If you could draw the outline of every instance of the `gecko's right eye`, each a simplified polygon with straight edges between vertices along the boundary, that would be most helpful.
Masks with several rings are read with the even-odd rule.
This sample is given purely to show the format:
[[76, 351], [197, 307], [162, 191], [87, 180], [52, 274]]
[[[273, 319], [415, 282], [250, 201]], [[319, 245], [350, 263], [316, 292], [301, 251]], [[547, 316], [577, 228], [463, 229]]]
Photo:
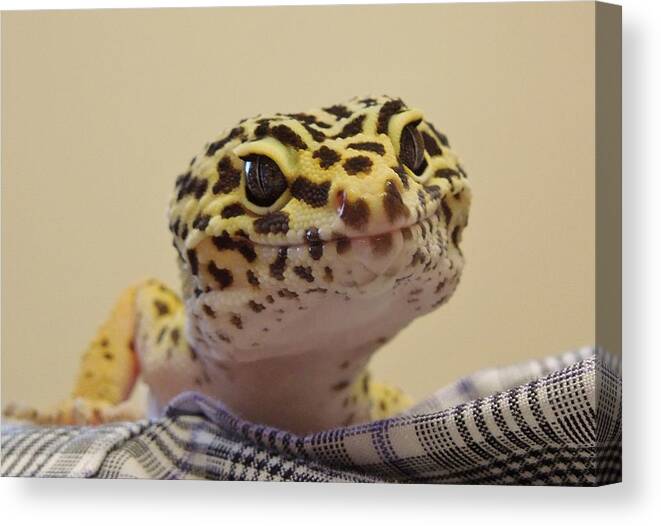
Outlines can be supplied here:
[[411, 171], [417, 175], [421, 175], [426, 167], [426, 162], [424, 156], [424, 143], [421, 135], [417, 128], [419, 122], [410, 123], [403, 128], [400, 139], [400, 150], [399, 157], [402, 163], [408, 167]]
[[268, 207], [274, 204], [287, 188], [287, 181], [282, 171], [279, 167], [277, 163], [267, 156], [254, 154], [244, 158], [244, 172], [246, 184], [246, 195], [249, 201], [254, 204], [261, 207]]

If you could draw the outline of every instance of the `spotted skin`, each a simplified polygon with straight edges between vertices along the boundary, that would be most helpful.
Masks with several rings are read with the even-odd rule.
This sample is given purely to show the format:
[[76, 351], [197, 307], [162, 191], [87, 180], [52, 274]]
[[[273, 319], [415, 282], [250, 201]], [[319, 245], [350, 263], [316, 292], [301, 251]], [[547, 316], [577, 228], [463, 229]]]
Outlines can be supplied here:
[[[42, 422], [99, 422], [132, 416], [119, 410], [129, 397], [138, 374], [146, 381], [158, 408], [183, 390], [196, 390], [225, 401], [242, 415], [300, 432], [384, 418], [408, 408], [413, 400], [397, 389], [372, 381], [365, 367], [370, 356], [411, 321], [447, 302], [459, 282], [464, 262], [460, 246], [472, 196], [465, 171], [446, 139], [418, 110], [407, 106], [401, 99], [384, 96], [358, 98], [306, 112], [260, 115], [243, 121], [206, 144], [176, 181], [169, 207], [169, 223], [182, 281], [182, 298], [154, 279], [127, 290], [84, 356], [80, 375], [71, 399], [50, 412], [10, 409], [9, 414]], [[270, 205], [258, 205], [248, 192], [246, 160], [264, 155], [278, 167], [287, 184]], [[227, 390], [237, 380], [248, 389], [260, 362], [286, 375], [300, 368], [300, 374], [288, 385], [247, 393], [243, 399], [262, 398], [260, 410], [232, 396], [241, 389]], [[414, 126], [424, 147], [424, 161], [415, 174], [399, 157], [403, 127]], [[309, 407], [298, 410], [294, 399], [308, 399], [327, 420], [309, 416]], [[271, 415], [291, 404], [292, 416], [271, 419]], [[310, 420], [297, 426], [296, 418]]]

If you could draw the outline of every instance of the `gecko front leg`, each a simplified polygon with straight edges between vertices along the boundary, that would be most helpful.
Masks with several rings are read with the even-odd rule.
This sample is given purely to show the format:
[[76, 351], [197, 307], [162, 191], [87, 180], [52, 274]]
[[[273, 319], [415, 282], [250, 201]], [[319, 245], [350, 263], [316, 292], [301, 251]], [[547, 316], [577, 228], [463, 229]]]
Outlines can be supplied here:
[[[157, 280], [148, 280], [126, 290], [121, 296], [83, 355], [76, 383], [69, 398], [49, 409], [43, 410], [18, 404], [10, 404], [2, 411], [5, 417], [41, 424], [98, 424], [111, 421], [136, 420], [145, 416], [145, 408], [137, 406], [130, 398], [139, 375], [159, 370], [160, 361], [166, 362], [172, 355], [188, 354], [187, 345], [183, 337], [183, 307], [178, 295]], [[170, 341], [165, 341], [166, 328]]]

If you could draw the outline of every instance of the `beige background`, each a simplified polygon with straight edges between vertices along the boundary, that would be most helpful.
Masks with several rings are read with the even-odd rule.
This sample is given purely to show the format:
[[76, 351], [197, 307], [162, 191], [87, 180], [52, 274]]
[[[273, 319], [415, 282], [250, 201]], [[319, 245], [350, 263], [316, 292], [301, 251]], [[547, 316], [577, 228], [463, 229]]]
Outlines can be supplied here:
[[475, 197], [463, 248], [468, 260], [462, 284], [448, 305], [414, 323], [375, 357], [373, 369], [379, 377], [395, 382], [419, 397], [474, 369], [555, 353], [595, 341], [594, 3], [529, 4], [221, 9], [3, 13], [2, 23], [2, 398], [41, 404], [63, 397], [69, 391], [79, 354], [124, 286], [151, 274], [177, 286], [174, 258], [166, 225], [165, 206], [175, 177], [207, 139], [242, 118], [264, 111], [295, 111], [337, 102], [353, 95], [385, 93], [401, 96], [446, 132], [468, 171]]

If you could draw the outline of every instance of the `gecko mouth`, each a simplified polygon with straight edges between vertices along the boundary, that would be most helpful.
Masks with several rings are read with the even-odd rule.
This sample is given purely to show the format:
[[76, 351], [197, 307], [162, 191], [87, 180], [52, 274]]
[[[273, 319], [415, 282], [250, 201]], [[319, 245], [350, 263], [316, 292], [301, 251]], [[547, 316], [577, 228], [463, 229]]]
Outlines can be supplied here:
[[350, 242], [359, 241], [370, 241], [376, 244], [385, 244], [388, 237], [401, 233], [406, 241], [416, 229], [424, 229], [431, 230], [432, 226], [435, 226], [443, 214], [443, 209], [439, 199], [427, 205], [422, 212], [416, 211], [417, 218], [398, 227], [392, 227], [365, 234], [340, 233], [332, 232], [331, 237], [324, 239], [315, 232], [307, 231], [303, 236], [307, 241], [289, 243], [275, 240], [271, 243], [260, 240], [250, 240], [256, 247], [271, 248], [289, 248], [308, 247], [316, 245], [323, 246], [339, 243], [341, 247]]
[[393, 279], [402, 276], [405, 270], [421, 265], [430, 264], [442, 254], [447, 252], [445, 226], [442, 209], [440, 205], [433, 213], [419, 217], [417, 221], [401, 227], [367, 235], [351, 236], [340, 236], [325, 240], [313, 239], [304, 244], [278, 245], [254, 244], [259, 258], [276, 263], [282, 261], [293, 267], [305, 267], [309, 265], [332, 264], [341, 285], [349, 287], [362, 287], [375, 281], [380, 277]]
[[391, 282], [409, 274], [415, 275], [435, 269], [437, 265], [444, 265], [456, 256], [451, 253], [451, 237], [446, 226], [450, 218], [441, 204], [430, 213], [423, 213], [431, 208], [416, 210], [416, 221], [398, 228], [357, 236], [339, 236], [326, 240], [308, 236], [306, 243], [272, 244], [256, 243], [246, 237], [224, 235], [205, 239], [195, 251], [200, 290], [221, 289], [227, 298], [230, 291], [254, 291], [258, 285], [264, 290], [274, 288], [277, 292], [284, 287], [299, 290], [326, 288], [359, 289], [372, 292], [392, 288]]

